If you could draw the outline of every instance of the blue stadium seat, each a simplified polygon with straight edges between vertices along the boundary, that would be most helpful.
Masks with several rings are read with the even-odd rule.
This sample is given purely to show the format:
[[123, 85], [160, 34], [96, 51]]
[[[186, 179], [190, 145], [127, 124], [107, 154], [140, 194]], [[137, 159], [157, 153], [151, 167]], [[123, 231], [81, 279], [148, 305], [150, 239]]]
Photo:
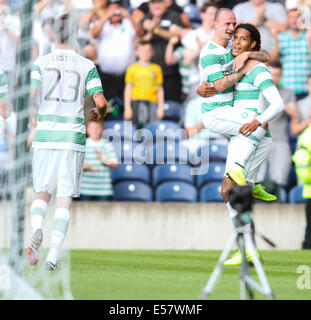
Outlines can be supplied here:
[[166, 100], [164, 106], [164, 115], [163, 120], [167, 120], [175, 122], [177, 122], [180, 120], [183, 108], [182, 104], [176, 101], [170, 100]]
[[219, 182], [223, 180], [225, 171], [225, 163], [221, 162], [210, 162], [209, 165], [208, 171], [206, 174], [197, 176], [197, 187], [200, 188], [205, 184], [218, 181]]
[[221, 182], [213, 182], [203, 186], [200, 190], [200, 202], [222, 202], [224, 201], [221, 194]]
[[161, 143], [141, 143], [141, 147], [140, 153], [142, 158], [144, 158], [145, 163], [152, 167], [158, 164], [176, 164], [174, 163], [183, 164], [188, 164], [189, 160], [189, 155], [187, 147], [181, 144], [176, 141], [165, 141]]
[[116, 120], [110, 120], [105, 122], [105, 126], [104, 124], [105, 129], [103, 133], [103, 138], [104, 138], [111, 141], [124, 140], [132, 140], [134, 134], [137, 129], [135, 125], [130, 121]]
[[302, 194], [303, 188], [303, 186], [296, 186], [292, 188], [289, 193], [289, 203], [294, 204], [300, 203], [304, 203], [306, 202], [306, 198], [303, 198]]
[[201, 23], [200, 10], [198, 6], [192, 3], [185, 4], [182, 8], [184, 12], [188, 17], [192, 24], [193, 24], [197, 25]]
[[140, 181], [144, 182], [148, 184], [150, 183], [150, 171], [149, 169], [146, 165], [133, 163], [131, 164], [119, 164], [117, 168], [112, 170], [111, 173], [111, 178], [113, 183], [115, 184], [121, 181], [134, 180]]
[[125, 163], [127, 164], [135, 162], [136, 163], [143, 163], [143, 160], [140, 154], [135, 153], [135, 149], [138, 147], [139, 143], [131, 141], [132, 140], [115, 140], [117, 141], [113, 141], [113, 144], [119, 163]]
[[142, 182], [138, 181], [132, 181], [128, 180], [130, 181], [123, 181], [118, 183], [114, 185], [114, 193], [113, 200], [116, 201], [141, 201], [148, 202], [153, 200], [153, 194], [152, 190], [150, 186]]
[[228, 151], [227, 145], [217, 144], [210, 144], [209, 147], [209, 160], [210, 162], [215, 161], [219, 161], [226, 162]]
[[191, 184], [194, 184], [194, 175], [191, 175], [191, 167], [187, 165], [181, 164], [164, 164], [162, 165], [158, 165], [153, 168], [152, 173], [152, 186], [156, 186], [163, 182], [170, 181], [182, 181], [187, 182]]
[[[166, 136], [166, 139], [170, 141], [175, 140], [180, 140], [186, 138], [185, 133], [179, 125], [175, 122], [167, 120], [157, 120], [159, 121], [154, 121], [147, 124], [146, 124], [142, 130], [142, 133], [145, 137], [145, 142], [149, 139], [153, 138], [153, 141], [156, 142], [162, 141]], [[148, 134], [143, 133], [146, 129], [148, 132]]]
[[156, 189], [156, 193], [155, 197], [156, 201], [161, 202], [197, 202], [198, 195], [197, 192], [196, 188], [192, 185], [188, 183], [179, 181], [168, 181], [170, 182], [165, 182], [159, 185]]

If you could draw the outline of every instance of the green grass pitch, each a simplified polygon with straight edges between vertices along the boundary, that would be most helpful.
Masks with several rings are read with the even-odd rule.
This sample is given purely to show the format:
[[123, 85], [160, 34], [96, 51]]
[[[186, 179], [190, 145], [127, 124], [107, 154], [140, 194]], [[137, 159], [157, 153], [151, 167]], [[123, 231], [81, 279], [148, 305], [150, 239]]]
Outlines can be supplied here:
[[[169, 299], [174, 300], [197, 300], [217, 262], [221, 251], [200, 251], [188, 250], [184, 251], [150, 250], [71, 250], [71, 288], [74, 299], [129, 300]], [[297, 268], [303, 265], [311, 269], [311, 250], [299, 250], [295, 251], [261, 251], [264, 262], [264, 268], [270, 284], [278, 300], [296, 299], [300, 300], [311, 299], [311, 288], [301, 289], [297, 288], [297, 280], [303, 275], [297, 272]], [[223, 300], [239, 299], [239, 267], [226, 267], [210, 299], [218, 299]], [[304, 282], [307, 288], [311, 281], [311, 273], [304, 273]], [[255, 299], [267, 299], [261, 294], [256, 292]], [[253, 279], [259, 279], [255, 275]]]

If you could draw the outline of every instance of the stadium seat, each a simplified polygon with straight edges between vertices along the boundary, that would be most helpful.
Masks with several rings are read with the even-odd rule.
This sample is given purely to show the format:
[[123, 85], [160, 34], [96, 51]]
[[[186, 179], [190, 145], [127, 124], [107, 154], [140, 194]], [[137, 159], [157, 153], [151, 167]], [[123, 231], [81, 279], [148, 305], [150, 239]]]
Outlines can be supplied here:
[[191, 175], [191, 167], [187, 165], [181, 164], [164, 164], [162, 165], [158, 165], [153, 168], [152, 173], [152, 186], [156, 186], [163, 182], [170, 181], [182, 181], [187, 182], [191, 184], [194, 184], [194, 175]]
[[217, 144], [210, 144], [209, 147], [209, 160], [210, 162], [215, 161], [221, 161], [226, 162], [228, 152], [227, 145]]
[[182, 8], [184, 12], [188, 17], [190, 21], [195, 27], [201, 24], [200, 10], [198, 6], [197, 5], [192, 3], [185, 4]]
[[114, 193], [113, 200], [116, 201], [141, 201], [148, 202], [153, 200], [153, 193], [151, 187], [145, 183], [138, 181], [132, 181], [128, 180], [130, 181], [123, 181], [118, 183], [114, 185]]
[[213, 182], [203, 186], [200, 190], [200, 202], [222, 202], [224, 201], [221, 194], [221, 182]]
[[219, 182], [223, 180], [225, 171], [225, 163], [221, 162], [210, 162], [209, 165], [208, 171], [206, 174], [202, 175], [198, 175], [197, 180], [197, 187], [200, 188], [205, 184], [218, 181]]
[[192, 185], [188, 183], [180, 181], [170, 181], [168, 182], [164, 182], [157, 187], [156, 189], [156, 193], [155, 197], [156, 201], [161, 202], [197, 202], [197, 197], [198, 197], [196, 188]]
[[[147, 141], [149, 139], [153, 138], [153, 142], [161, 142], [166, 136], [166, 140], [171, 141], [185, 139], [186, 135], [183, 129], [175, 122], [167, 120], [160, 120], [158, 121], [154, 121], [147, 124], [146, 124], [142, 130], [142, 135], [146, 136], [144, 141]], [[148, 131], [148, 134], [144, 133], [144, 131]]]
[[289, 193], [289, 203], [294, 204], [300, 203], [304, 203], [306, 202], [306, 198], [303, 198], [302, 194], [303, 188], [303, 186], [296, 186], [292, 188]]
[[122, 140], [132, 140], [135, 132], [137, 129], [135, 125], [133, 125], [131, 121], [115, 120], [110, 120], [105, 122], [105, 129], [103, 133], [103, 138], [104, 138], [111, 141], [117, 140], [115, 141]]
[[112, 170], [111, 171], [111, 177], [113, 184], [115, 184], [121, 181], [134, 180], [145, 182], [145, 183], [150, 184], [150, 171], [149, 169], [146, 165], [133, 163], [131, 164], [119, 164], [117, 168]]
[[138, 147], [139, 143], [131, 141], [132, 140], [114, 140], [113, 143], [116, 154], [119, 161], [119, 163], [124, 163], [128, 164], [133, 162], [141, 164], [144, 163], [144, 159], [142, 157], [139, 153], [135, 152], [135, 149]]
[[156, 144], [148, 143], [144, 144], [144, 148], [141, 153], [143, 158], [145, 159], [145, 163], [152, 167], [158, 164], [176, 164], [174, 163], [183, 164], [188, 164], [189, 155], [188, 150], [185, 146], [175, 141], [165, 141], [161, 143], [154, 143]]
[[167, 120], [175, 122], [177, 122], [180, 120], [183, 108], [182, 104], [178, 102], [170, 100], [166, 100], [164, 106], [164, 115], [163, 120]]

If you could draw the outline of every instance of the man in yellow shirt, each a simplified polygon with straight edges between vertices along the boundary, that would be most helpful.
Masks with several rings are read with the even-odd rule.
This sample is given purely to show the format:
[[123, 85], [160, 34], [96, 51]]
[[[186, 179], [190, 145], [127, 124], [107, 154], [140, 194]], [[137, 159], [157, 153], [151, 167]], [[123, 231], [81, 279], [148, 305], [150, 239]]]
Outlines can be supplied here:
[[135, 53], [138, 59], [138, 61], [128, 67], [125, 78], [124, 103], [124, 120], [132, 120], [134, 125], [135, 125], [139, 128], [150, 122], [162, 119], [164, 114], [164, 99], [163, 78], [161, 67], [157, 64], [150, 62], [154, 52], [150, 42], [143, 41], [138, 43]]

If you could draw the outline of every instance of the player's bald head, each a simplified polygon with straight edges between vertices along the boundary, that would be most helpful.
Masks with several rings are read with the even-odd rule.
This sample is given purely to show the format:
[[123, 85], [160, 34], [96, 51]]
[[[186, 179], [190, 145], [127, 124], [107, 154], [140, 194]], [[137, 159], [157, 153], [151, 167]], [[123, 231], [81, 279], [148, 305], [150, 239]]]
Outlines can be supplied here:
[[235, 16], [234, 12], [230, 9], [226, 8], [220, 8], [216, 11], [215, 18], [215, 22], [219, 22], [222, 18], [229, 16], [231, 16], [235, 17]]

